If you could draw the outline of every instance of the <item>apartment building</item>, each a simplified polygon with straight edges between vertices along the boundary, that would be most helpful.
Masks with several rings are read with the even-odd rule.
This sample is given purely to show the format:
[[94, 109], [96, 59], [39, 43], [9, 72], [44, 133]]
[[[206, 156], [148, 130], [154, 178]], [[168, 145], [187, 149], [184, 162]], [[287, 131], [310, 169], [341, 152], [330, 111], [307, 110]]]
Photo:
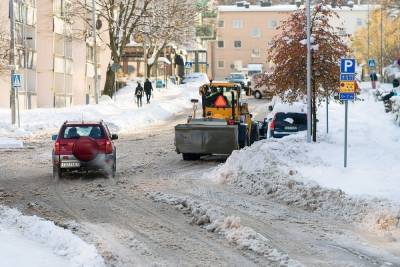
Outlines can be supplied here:
[[[37, 48], [36, 44], [37, 36], [37, 0], [27, 0], [23, 1], [14, 1], [15, 37], [15, 60], [18, 67], [15, 72], [22, 76], [21, 86], [18, 96], [20, 104], [20, 108], [25, 109], [36, 107], [37, 85], [37, 76], [36, 72], [37, 56]], [[7, 75], [7, 70], [2, 69], [0, 73], [0, 107], [10, 107], [10, 75]], [[9, 33], [10, 29], [8, 1], [5, 0], [0, 2], [0, 30], [4, 33]], [[5, 49], [4, 47], [0, 49]]]
[[[105, 45], [98, 40], [97, 52], [98, 66], [94, 65], [94, 53], [93, 38], [91, 28], [78, 18], [73, 16], [71, 2], [70, 0], [14, 0], [17, 58], [18, 72], [23, 78], [23, 86], [19, 90], [18, 97], [20, 110], [41, 107], [67, 107], [73, 105], [82, 105], [94, 102], [95, 85], [94, 80], [95, 67], [97, 67], [100, 90], [104, 87], [106, 70], [109, 59], [109, 52]], [[0, 108], [6, 108], [10, 107], [10, 74], [2, 72], [0, 76]], [[3, 17], [8, 17], [8, 1], [0, 1], [0, 12]], [[10, 20], [5, 23], [9, 26]], [[90, 13], [87, 18], [92, 18]]]
[[[252, 5], [230, 5], [226, 6], [218, 6], [218, 10], [216, 36], [216, 40], [209, 45], [209, 60], [211, 64], [209, 75], [215, 79], [222, 79], [232, 72], [245, 71], [245, 72], [269, 71], [271, 66], [267, 61], [267, 52], [272, 39], [278, 34], [278, 27], [281, 21], [285, 19], [293, 12], [299, 8], [295, 5], [275, 5], [270, 6]], [[336, 26], [340, 26], [344, 28], [342, 34], [352, 34], [358, 29], [366, 25], [368, 18], [368, 13], [369, 7], [366, 5], [357, 5], [352, 7], [347, 7], [335, 8], [340, 18], [332, 20], [332, 25]]]

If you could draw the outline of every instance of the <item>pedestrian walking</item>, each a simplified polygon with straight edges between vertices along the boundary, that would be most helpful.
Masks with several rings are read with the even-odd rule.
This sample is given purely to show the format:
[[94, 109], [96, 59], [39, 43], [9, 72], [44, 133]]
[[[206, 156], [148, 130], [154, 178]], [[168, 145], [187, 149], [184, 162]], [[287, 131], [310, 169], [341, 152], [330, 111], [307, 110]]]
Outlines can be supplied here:
[[153, 89], [152, 83], [148, 80], [150, 79], [146, 79], [145, 83], [144, 84], [144, 89], [146, 96], [147, 104], [150, 104], [150, 101]]
[[139, 83], [141, 82], [137, 82], [138, 85], [137, 86], [135, 91], [135, 95], [137, 98], [137, 103], [138, 107], [142, 107], [142, 102], [143, 92], [143, 88], [141, 84]]
[[376, 72], [372, 72], [370, 75], [371, 82], [373, 90], [374, 89], [376, 89], [376, 85], [378, 78]]

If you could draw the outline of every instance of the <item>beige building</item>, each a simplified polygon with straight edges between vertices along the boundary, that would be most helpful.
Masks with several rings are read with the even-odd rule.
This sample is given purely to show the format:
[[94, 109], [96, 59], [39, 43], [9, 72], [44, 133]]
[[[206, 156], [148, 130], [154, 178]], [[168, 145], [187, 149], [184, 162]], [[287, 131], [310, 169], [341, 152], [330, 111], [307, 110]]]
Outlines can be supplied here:
[[[70, 0], [14, 0], [17, 58], [18, 72], [23, 78], [23, 84], [18, 93], [20, 109], [27, 109], [39, 107], [67, 107], [73, 105], [82, 105], [94, 102], [94, 75], [93, 40], [90, 28], [77, 18], [72, 18]], [[109, 53], [104, 44], [98, 41], [98, 76], [100, 83], [100, 91], [104, 86], [106, 69], [109, 59]], [[6, 108], [10, 106], [10, 72], [0, 74], [0, 108]], [[1, 0], [0, 5], [0, 12], [3, 17], [8, 17], [8, 0]], [[8, 19], [5, 27], [9, 29], [9, 21]]]
[[[277, 26], [294, 11], [298, 8], [296, 5], [282, 5], [270, 6], [250, 5], [249, 7], [233, 5], [227, 6], [219, 6], [218, 10], [216, 36], [216, 40], [210, 43], [209, 50], [209, 60], [212, 64], [208, 75], [215, 79], [222, 79], [232, 72], [246, 72], [267, 71], [271, 68], [267, 61], [267, 52], [271, 41], [278, 33]], [[343, 33], [353, 34], [358, 29], [366, 25], [368, 16], [368, 6], [365, 5], [351, 7], [342, 7], [336, 10], [340, 18], [332, 21], [332, 25], [345, 27]]]

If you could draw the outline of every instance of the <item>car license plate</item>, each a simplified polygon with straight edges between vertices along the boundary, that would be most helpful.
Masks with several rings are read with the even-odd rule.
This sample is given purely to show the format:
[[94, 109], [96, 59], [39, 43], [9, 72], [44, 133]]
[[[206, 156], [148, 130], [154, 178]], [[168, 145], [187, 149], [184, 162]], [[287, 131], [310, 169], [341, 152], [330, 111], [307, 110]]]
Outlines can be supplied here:
[[61, 164], [61, 168], [79, 168], [80, 166], [80, 162], [62, 162]]
[[297, 127], [293, 126], [287, 126], [283, 128], [286, 130], [297, 130]]

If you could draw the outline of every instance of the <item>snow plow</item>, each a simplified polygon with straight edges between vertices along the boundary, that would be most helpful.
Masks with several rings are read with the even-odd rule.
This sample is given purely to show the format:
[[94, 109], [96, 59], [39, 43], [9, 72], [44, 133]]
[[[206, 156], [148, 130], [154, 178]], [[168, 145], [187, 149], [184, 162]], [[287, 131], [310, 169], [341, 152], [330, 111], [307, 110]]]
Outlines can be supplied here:
[[184, 160], [198, 160], [201, 156], [217, 154], [222, 155], [227, 155], [231, 154], [233, 150], [237, 150], [251, 144], [259, 139], [258, 129], [258, 125], [253, 122], [246, 103], [241, 103], [241, 90], [240, 85], [228, 82], [211, 82], [200, 87], [199, 92], [201, 96], [202, 118], [196, 118], [198, 100], [192, 100], [193, 106], [193, 115], [189, 117], [186, 124], [179, 124], [175, 126], [175, 144], [177, 153], [182, 154]]

